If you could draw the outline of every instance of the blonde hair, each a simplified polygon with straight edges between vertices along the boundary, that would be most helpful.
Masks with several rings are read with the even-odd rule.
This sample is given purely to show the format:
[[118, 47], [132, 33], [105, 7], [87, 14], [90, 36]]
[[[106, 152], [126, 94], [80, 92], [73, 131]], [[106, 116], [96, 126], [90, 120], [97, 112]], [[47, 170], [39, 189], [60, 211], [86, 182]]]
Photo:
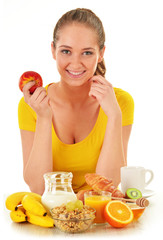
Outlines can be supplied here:
[[[98, 42], [99, 48], [101, 51], [104, 47], [105, 41], [105, 34], [102, 22], [101, 21], [90, 9], [80, 8], [79, 8], [69, 11], [62, 16], [58, 21], [55, 27], [53, 34], [53, 43], [55, 48], [56, 44], [56, 43], [59, 38], [59, 32], [62, 27], [71, 23], [76, 22], [84, 24], [89, 27], [96, 31], [98, 38]], [[97, 67], [95, 72], [94, 75], [101, 75], [104, 77], [106, 72], [105, 63], [103, 58], [102, 61], [97, 64]]]

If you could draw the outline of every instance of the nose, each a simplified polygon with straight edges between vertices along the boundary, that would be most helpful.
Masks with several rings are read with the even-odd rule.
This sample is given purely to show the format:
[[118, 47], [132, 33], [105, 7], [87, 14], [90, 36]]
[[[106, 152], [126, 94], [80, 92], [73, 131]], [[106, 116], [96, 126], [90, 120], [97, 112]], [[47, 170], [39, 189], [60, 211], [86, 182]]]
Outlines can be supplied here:
[[73, 70], [77, 69], [78, 70], [80, 66], [81, 68], [82, 64], [82, 63], [80, 55], [76, 54], [73, 54], [71, 57], [71, 59], [70, 64], [72, 68], [73, 66]]

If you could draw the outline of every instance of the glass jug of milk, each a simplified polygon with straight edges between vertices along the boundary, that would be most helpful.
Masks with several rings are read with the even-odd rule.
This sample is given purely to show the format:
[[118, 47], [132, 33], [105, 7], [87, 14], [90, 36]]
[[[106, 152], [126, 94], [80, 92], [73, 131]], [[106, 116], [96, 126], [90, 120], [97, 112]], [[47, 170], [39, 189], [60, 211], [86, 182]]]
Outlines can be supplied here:
[[45, 189], [45, 190], [41, 200], [42, 203], [48, 211], [49, 210], [57, 206], [59, 206], [63, 204], [64, 203], [65, 204], [70, 201], [74, 201], [78, 199], [77, 198], [72, 188], [72, 182], [73, 174], [70, 172], [50, 172], [45, 174], [44, 173]]

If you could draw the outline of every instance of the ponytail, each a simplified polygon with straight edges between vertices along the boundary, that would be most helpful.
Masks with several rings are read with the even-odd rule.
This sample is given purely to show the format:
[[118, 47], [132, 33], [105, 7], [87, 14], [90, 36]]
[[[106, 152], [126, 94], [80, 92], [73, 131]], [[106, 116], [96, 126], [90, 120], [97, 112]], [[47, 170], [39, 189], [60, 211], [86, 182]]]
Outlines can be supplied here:
[[104, 59], [102, 61], [97, 64], [97, 67], [94, 75], [100, 75], [104, 77], [105, 77], [106, 69]]

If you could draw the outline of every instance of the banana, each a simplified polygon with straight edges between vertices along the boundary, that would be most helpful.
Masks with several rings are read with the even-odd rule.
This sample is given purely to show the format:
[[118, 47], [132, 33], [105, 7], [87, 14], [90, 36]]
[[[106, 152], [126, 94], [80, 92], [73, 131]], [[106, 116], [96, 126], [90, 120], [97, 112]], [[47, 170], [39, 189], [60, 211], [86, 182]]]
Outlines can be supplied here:
[[43, 227], [48, 227], [46, 228], [50, 227], [54, 227], [54, 223], [53, 219], [49, 216], [47, 215], [43, 217], [35, 215], [28, 211], [26, 211], [27, 219], [27, 221], [35, 225], [37, 225]]
[[43, 205], [33, 197], [29, 195], [25, 195], [22, 200], [22, 204], [25, 210], [35, 215], [42, 216], [46, 216], [47, 214], [47, 212]]
[[23, 198], [25, 195], [29, 195], [35, 197], [40, 203], [41, 201], [41, 195], [35, 193], [29, 192], [18, 192], [14, 193], [8, 196], [5, 203], [6, 205], [6, 207], [7, 209], [12, 211], [17, 210], [17, 205], [18, 207], [19, 203], [20, 205]]
[[27, 217], [25, 213], [25, 211], [22, 207], [18, 207], [18, 209], [14, 211], [11, 211], [10, 213], [10, 217], [12, 220], [13, 221], [18, 223], [21, 222], [26, 222], [27, 221]]
[[18, 209], [14, 211], [20, 210], [25, 214], [26, 211], [25, 210], [22, 205], [21, 205], [16, 208]]

